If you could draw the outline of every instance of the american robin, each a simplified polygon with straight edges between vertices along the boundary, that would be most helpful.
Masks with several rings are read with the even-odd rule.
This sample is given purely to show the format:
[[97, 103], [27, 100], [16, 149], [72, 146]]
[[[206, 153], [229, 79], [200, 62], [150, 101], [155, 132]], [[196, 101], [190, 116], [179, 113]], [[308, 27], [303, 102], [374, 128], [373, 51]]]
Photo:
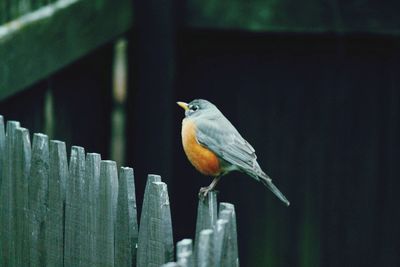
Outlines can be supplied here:
[[205, 175], [215, 177], [209, 186], [200, 188], [199, 197], [205, 197], [209, 191], [214, 189], [221, 177], [232, 171], [241, 171], [261, 182], [267, 187], [281, 200], [288, 206], [290, 203], [286, 198], [272, 182], [271, 178], [267, 174], [263, 172], [257, 161], [257, 157], [254, 149], [239, 133], [236, 129], [215, 105], [206, 100], [196, 99], [188, 104], [183, 102], [177, 102], [185, 111], [185, 117], [182, 122], [182, 131], [181, 129], [182, 141], [184, 150], [189, 160], [198, 171]]

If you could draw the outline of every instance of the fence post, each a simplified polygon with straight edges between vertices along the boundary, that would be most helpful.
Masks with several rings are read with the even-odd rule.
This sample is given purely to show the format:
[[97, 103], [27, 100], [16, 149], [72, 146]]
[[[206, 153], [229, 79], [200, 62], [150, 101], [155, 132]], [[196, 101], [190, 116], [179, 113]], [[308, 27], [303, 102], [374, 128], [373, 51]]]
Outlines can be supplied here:
[[15, 181], [14, 180], [14, 174], [13, 163], [15, 147], [15, 134], [16, 130], [20, 125], [20, 123], [16, 121], [7, 121], [6, 136], [6, 140], [4, 148], [3, 173], [1, 192], [1, 197], [0, 230], [2, 240], [0, 241], [1, 251], [0, 266], [15, 266], [15, 258], [14, 251], [15, 253], [14, 234], [14, 213], [13, 209]]
[[237, 237], [236, 215], [234, 205], [229, 203], [220, 203], [220, 211], [219, 218], [227, 221], [228, 222], [226, 226], [224, 237], [226, 239], [222, 242], [226, 242], [226, 247], [222, 253], [221, 262], [221, 267], [228, 266], [239, 266], [238, 248]]
[[149, 176], [148, 179], [145, 191], [139, 231], [137, 262], [137, 267], [158, 266], [173, 260], [173, 241], [170, 208], [167, 186], [165, 183], [159, 181], [151, 182], [153, 180], [160, 180], [160, 176]]
[[46, 252], [45, 247], [45, 230], [46, 226], [45, 223], [47, 210], [49, 173], [49, 152], [48, 137], [43, 134], [36, 133], [33, 137], [32, 148], [32, 158], [29, 185], [29, 204], [30, 238], [30, 266], [36, 266], [40, 267], [45, 265]]
[[196, 226], [195, 245], [195, 254], [198, 250], [198, 244], [200, 237], [200, 232], [205, 229], [214, 229], [217, 218], [218, 211], [217, 210], [217, 195], [216, 191], [210, 191], [204, 199], [199, 199], [198, 205], [197, 216]]
[[47, 254], [46, 257], [46, 267], [54, 267], [63, 266], [64, 254], [64, 205], [66, 185], [68, 174], [68, 163], [66, 151], [66, 146], [64, 142], [53, 140], [51, 139], [49, 149], [49, 171], [50, 175], [49, 177], [48, 204], [47, 221], [45, 239], [45, 246]]
[[83, 205], [87, 205], [83, 201], [83, 188], [85, 169], [85, 152], [83, 147], [73, 146], [71, 149], [68, 178], [66, 185], [65, 217], [65, 230], [64, 253], [64, 266], [81, 266], [82, 262], [81, 260], [83, 255], [82, 250], [82, 242], [85, 234], [83, 229], [84, 227], [82, 219], [84, 211]]
[[29, 132], [26, 128], [16, 128], [15, 155], [15, 185], [16, 185], [14, 209], [15, 209], [15, 244], [16, 266], [29, 266], [29, 242], [27, 242], [30, 235], [28, 211], [29, 207], [28, 188], [30, 171], [31, 161], [31, 146]]
[[183, 239], [177, 243], [177, 263], [182, 267], [194, 267], [193, 243], [191, 239]]
[[137, 212], [135, 191], [134, 174], [133, 169], [123, 167], [120, 169], [118, 193], [117, 216], [115, 230], [115, 266], [122, 267], [131, 267], [136, 261], [136, 255], [138, 236]]
[[215, 267], [214, 243], [214, 231], [210, 229], [205, 229], [201, 231], [200, 231], [198, 244], [197, 259], [197, 266], [200, 267]]
[[85, 176], [85, 193], [88, 197], [88, 203], [86, 212], [88, 221], [88, 233], [86, 242], [88, 246], [87, 256], [88, 260], [87, 266], [94, 266], [97, 260], [96, 257], [96, 235], [98, 212], [97, 204], [99, 200], [99, 193], [100, 171], [101, 158], [100, 154], [96, 153], [88, 153], [86, 157]]
[[114, 229], [118, 188], [118, 177], [116, 164], [114, 161], [102, 160], [100, 166], [100, 179], [98, 196], [99, 200], [96, 207], [97, 212], [96, 245], [96, 258], [98, 262], [96, 266], [113, 267], [115, 254], [114, 251]]

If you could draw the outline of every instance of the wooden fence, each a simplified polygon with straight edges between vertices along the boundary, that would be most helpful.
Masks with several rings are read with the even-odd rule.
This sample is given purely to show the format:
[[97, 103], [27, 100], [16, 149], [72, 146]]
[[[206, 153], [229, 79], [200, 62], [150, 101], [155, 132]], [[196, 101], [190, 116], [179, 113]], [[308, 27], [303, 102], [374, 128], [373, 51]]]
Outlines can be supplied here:
[[160, 266], [168, 262], [165, 266], [200, 267], [213, 266], [238, 266], [238, 255], [235, 210], [233, 205], [228, 203], [220, 203], [218, 213], [216, 192], [211, 192], [206, 199], [199, 201], [195, 240], [193, 245], [191, 239], [185, 239], [177, 243], [176, 252], [176, 262], [174, 266], [174, 251], [173, 232], [167, 186], [158, 175], [148, 175], [139, 227], [136, 206], [134, 175], [133, 168], [121, 167], [118, 173], [116, 161], [102, 160], [98, 153], [85, 153], [84, 147], [72, 146], [68, 164], [66, 146], [64, 142], [49, 139], [45, 134], [34, 133], [31, 146], [29, 130], [21, 127], [18, 121], [8, 121], [5, 128], [3, 116], [0, 117], [0, 266], [75, 266], [136, 266]]

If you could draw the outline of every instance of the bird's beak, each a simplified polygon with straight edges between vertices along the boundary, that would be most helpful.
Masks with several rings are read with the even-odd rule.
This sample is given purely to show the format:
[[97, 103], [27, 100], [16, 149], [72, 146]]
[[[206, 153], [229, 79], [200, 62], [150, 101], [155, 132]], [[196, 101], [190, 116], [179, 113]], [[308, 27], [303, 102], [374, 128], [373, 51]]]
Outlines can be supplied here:
[[183, 108], [185, 111], [189, 109], [188, 104], [184, 102], [176, 102], [179, 106]]

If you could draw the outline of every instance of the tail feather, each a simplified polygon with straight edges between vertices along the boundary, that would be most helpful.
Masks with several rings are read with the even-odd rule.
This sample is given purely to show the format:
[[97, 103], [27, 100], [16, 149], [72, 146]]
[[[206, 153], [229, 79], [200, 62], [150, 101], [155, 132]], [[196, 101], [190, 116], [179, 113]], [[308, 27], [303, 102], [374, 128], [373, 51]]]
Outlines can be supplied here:
[[287, 199], [280, 191], [272, 182], [272, 179], [265, 174], [263, 173], [264, 174], [258, 177], [263, 184], [268, 188], [282, 201], [288, 206], [290, 205], [290, 203]]

